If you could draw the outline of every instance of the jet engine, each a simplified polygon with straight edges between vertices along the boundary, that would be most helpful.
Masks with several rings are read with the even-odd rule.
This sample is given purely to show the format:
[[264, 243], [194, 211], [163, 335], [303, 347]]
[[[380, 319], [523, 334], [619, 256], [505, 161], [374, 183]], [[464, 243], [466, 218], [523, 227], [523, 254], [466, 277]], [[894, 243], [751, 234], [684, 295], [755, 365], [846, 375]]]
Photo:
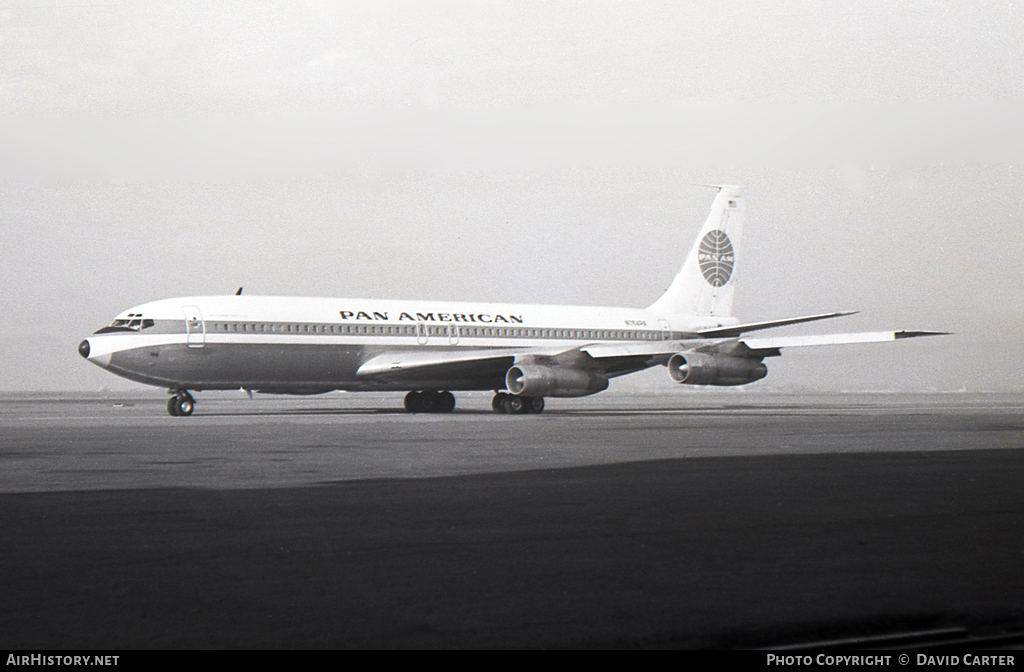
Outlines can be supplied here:
[[750, 383], [765, 377], [768, 369], [761, 361], [750, 358], [715, 355], [693, 352], [675, 354], [668, 360], [667, 367], [671, 377], [676, 383], [699, 385], [740, 385]]
[[580, 397], [590, 395], [605, 390], [609, 384], [607, 378], [598, 373], [570, 367], [529, 364], [520, 364], [510, 368], [506, 374], [506, 387], [512, 394], [533, 397]]

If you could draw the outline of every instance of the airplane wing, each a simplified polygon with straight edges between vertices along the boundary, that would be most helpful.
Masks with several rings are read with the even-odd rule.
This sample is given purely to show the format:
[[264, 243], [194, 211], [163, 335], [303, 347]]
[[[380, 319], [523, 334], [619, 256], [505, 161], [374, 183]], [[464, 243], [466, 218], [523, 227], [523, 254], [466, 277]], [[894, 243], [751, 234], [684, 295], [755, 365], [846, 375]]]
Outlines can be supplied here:
[[[437, 386], [441, 380], [451, 384], [472, 380], [488, 380], [500, 385], [507, 370], [514, 365], [530, 362], [567, 366], [597, 371], [610, 378], [638, 371], [667, 362], [675, 353], [691, 351], [755, 358], [778, 356], [781, 348], [891, 341], [923, 336], [944, 335], [946, 331], [893, 331], [745, 339], [729, 338], [707, 338], [639, 343], [598, 343], [566, 348], [525, 348], [521, 350], [504, 350], [488, 349], [457, 351], [401, 351], [384, 353], [364, 362], [357, 371], [357, 376], [397, 383], [428, 381]], [[815, 319], [825, 319], [821, 316], [811, 316]]]
[[405, 351], [384, 353], [365, 362], [357, 371], [358, 376], [393, 382], [413, 382], [422, 380], [443, 381], [457, 381], [489, 379], [502, 380], [508, 369], [517, 363], [538, 362], [597, 370], [609, 378], [641, 370], [667, 361], [670, 356], [681, 349], [678, 343], [663, 341], [654, 343], [596, 344], [565, 348], [525, 348], [521, 350], [497, 350], [437, 351], [427, 352]]
[[917, 331], [901, 330], [900, 331], [866, 332], [838, 334], [812, 335], [741, 339], [741, 343], [751, 350], [753, 356], [778, 356], [780, 348], [849, 344], [893, 341], [918, 337], [948, 335], [949, 332], [915, 330]]
[[434, 351], [426, 352], [404, 351], [390, 352], [379, 355], [363, 363], [357, 370], [357, 376], [382, 379], [394, 382], [429, 378], [459, 380], [468, 377], [474, 378], [501, 377], [515, 362], [517, 355], [506, 350], [490, 350]]

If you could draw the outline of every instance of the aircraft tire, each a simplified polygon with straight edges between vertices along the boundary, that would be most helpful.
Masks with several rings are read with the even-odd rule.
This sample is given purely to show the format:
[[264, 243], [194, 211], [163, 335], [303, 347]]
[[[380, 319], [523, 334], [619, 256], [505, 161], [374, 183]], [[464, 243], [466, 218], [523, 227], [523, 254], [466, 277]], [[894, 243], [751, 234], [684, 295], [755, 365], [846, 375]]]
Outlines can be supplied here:
[[176, 403], [175, 405], [179, 416], [190, 416], [194, 410], [194, 401], [189, 395], [175, 398]]
[[497, 392], [492, 400], [492, 410], [497, 413], [506, 413], [508, 412], [503, 405], [508, 396], [505, 392]]
[[437, 394], [439, 403], [436, 412], [446, 413], [453, 411], [456, 405], [456, 399], [452, 393], [447, 391]]
[[527, 412], [534, 414], [539, 414], [543, 412], [545, 406], [544, 397], [531, 397], [527, 402]]
[[439, 400], [437, 393], [429, 391], [423, 391], [419, 399], [419, 411], [430, 413], [438, 412]]
[[507, 403], [508, 411], [511, 414], [522, 414], [527, 412], [527, 403], [525, 398], [518, 396], [510, 396]]
[[178, 405], [178, 398], [175, 396], [173, 396], [168, 399], [167, 405], [166, 405], [168, 414], [175, 417], [179, 416]]
[[422, 393], [416, 391], [412, 391], [407, 394], [404, 399], [404, 405], [406, 412], [415, 413], [422, 411], [421, 405]]

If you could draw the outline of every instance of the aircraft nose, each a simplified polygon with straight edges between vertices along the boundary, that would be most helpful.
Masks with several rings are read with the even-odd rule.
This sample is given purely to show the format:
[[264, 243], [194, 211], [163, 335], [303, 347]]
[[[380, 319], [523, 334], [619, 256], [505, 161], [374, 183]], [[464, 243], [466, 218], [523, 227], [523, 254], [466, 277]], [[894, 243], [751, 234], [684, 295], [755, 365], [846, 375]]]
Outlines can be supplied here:
[[104, 368], [109, 366], [111, 359], [112, 353], [107, 351], [106, 344], [102, 343], [95, 344], [86, 339], [81, 342], [78, 347], [79, 354], [90, 362]]

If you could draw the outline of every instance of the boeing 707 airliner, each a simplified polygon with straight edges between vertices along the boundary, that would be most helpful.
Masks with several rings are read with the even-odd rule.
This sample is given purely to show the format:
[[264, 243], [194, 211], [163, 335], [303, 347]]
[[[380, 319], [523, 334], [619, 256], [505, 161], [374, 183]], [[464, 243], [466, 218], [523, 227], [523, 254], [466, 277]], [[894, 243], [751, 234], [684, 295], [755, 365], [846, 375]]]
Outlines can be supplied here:
[[128, 309], [79, 344], [79, 353], [91, 362], [127, 379], [169, 389], [168, 413], [188, 417], [195, 408], [194, 391], [238, 389], [277, 394], [314, 394], [332, 391], [406, 391], [405, 408], [411, 412], [447, 412], [455, 409], [454, 391], [494, 390], [493, 410], [510, 414], [541, 413], [545, 397], [582, 397], [606, 390], [610, 379], [658, 365], [665, 365], [673, 382], [694, 385], [744, 385], [767, 376], [764, 360], [789, 347], [889, 341], [944, 332], [895, 331], [770, 338], [746, 338], [749, 332], [852, 314], [845, 311], [742, 324], [731, 314], [745, 204], [742, 187], [720, 185], [710, 213], [684, 263], [666, 291], [646, 309], [630, 308], [328, 298], [305, 298], [234, 295], [163, 299]]

